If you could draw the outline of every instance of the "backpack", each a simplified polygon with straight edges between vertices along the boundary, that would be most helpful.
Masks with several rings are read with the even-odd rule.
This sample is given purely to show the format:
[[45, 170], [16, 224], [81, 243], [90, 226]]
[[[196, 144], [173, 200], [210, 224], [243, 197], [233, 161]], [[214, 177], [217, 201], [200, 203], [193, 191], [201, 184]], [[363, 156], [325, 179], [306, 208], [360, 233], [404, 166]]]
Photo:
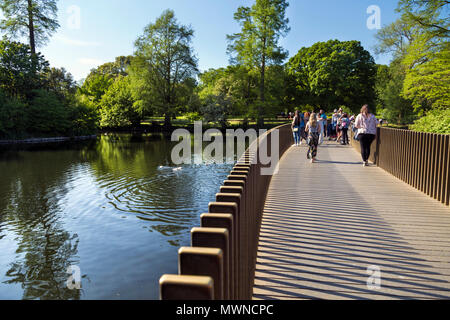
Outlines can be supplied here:
[[349, 126], [349, 119], [347, 118], [343, 118], [341, 121], [341, 128], [343, 129], [345, 128], [346, 130]]

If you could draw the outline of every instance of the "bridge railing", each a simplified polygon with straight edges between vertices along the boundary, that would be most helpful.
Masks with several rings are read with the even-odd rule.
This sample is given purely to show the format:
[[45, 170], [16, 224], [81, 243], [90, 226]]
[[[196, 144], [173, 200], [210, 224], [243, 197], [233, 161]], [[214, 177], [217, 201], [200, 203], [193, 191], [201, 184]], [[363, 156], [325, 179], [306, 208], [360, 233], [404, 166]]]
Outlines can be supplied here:
[[266, 132], [256, 140], [237, 162], [217, 194], [215, 201], [209, 204], [209, 212], [201, 215], [201, 227], [191, 229], [191, 247], [179, 248], [178, 275], [163, 275], [160, 280], [160, 299], [165, 300], [247, 300], [252, 299], [255, 270], [260, 228], [265, 200], [272, 175], [263, 175], [261, 169], [266, 169], [272, 164], [262, 164], [258, 151], [266, 145], [267, 156], [271, 157], [272, 145], [280, 158], [293, 143], [293, 138], [290, 124], [278, 127]]
[[[433, 198], [449, 206], [450, 198], [450, 135], [427, 133], [396, 129], [379, 127], [377, 137], [372, 146], [370, 160], [375, 162], [380, 167], [391, 174]], [[354, 147], [360, 151], [359, 141], [351, 140]]]

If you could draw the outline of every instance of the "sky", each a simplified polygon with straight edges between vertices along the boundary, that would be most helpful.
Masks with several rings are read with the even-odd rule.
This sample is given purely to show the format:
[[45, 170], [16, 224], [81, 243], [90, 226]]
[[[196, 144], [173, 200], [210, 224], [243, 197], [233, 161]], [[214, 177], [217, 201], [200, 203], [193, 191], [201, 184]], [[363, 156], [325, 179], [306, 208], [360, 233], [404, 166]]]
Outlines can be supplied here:
[[[58, 18], [61, 26], [46, 45], [39, 49], [53, 67], [63, 67], [74, 75], [75, 81], [86, 77], [92, 69], [104, 63], [114, 61], [117, 56], [134, 54], [134, 41], [143, 33], [145, 26], [157, 19], [165, 9], [173, 9], [179, 22], [184, 25], [190, 25], [194, 30], [193, 49], [199, 60], [199, 70], [204, 71], [210, 68], [223, 67], [229, 65], [229, 58], [226, 53], [227, 44], [226, 35], [239, 32], [239, 24], [232, 18], [239, 6], [252, 6], [254, 0], [82, 0], [58, 0]], [[300, 48], [310, 46], [316, 42], [337, 39], [342, 41], [353, 40], [361, 41], [362, 45], [373, 54], [377, 63], [386, 64], [390, 62], [390, 56], [374, 56], [376, 29], [368, 29], [367, 22], [374, 12], [366, 13], [371, 5], [379, 6], [381, 25], [386, 25], [394, 21], [399, 16], [395, 11], [397, 0], [290, 0], [287, 14], [291, 30], [287, 37], [281, 40], [280, 44], [289, 51], [289, 57], [294, 56]]]

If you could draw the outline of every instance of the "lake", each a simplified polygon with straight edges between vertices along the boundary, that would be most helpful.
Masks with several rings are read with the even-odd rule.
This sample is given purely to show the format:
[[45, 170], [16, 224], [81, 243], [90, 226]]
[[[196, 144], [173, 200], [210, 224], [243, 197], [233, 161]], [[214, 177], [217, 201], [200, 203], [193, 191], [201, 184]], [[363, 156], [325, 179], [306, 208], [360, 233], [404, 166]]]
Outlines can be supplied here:
[[[23, 149], [0, 149], [0, 299], [159, 299], [158, 281], [161, 275], [167, 273], [177, 273], [177, 253], [180, 246], [188, 246], [190, 242], [190, 228], [199, 226], [200, 214], [205, 212], [232, 168], [230, 164], [173, 165], [170, 158], [173, 142], [159, 134], [142, 135], [117, 134], [100, 137], [92, 141]], [[67, 284], [72, 270], [80, 270], [81, 289], [70, 289]]]

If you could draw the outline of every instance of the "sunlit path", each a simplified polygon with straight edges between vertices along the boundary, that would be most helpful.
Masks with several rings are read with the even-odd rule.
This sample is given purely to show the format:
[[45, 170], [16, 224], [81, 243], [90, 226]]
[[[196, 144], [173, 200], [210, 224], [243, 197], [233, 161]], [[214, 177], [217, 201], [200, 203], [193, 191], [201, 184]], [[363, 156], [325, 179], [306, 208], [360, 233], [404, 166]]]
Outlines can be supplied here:
[[[312, 164], [306, 160], [306, 147], [291, 148], [281, 160], [279, 173], [274, 176], [270, 185], [264, 211], [259, 244], [254, 290], [254, 299], [400, 299], [404, 298], [441, 299], [450, 297], [450, 210], [445, 206], [375, 166], [364, 168], [361, 163], [359, 154], [350, 147], [345, 147], [327, 141], [323, 146], [319, 147], [318, 163]], [[379, 267], [381, 271], [381, 289], [370, 289], [367, 284], [369, 265]]]

